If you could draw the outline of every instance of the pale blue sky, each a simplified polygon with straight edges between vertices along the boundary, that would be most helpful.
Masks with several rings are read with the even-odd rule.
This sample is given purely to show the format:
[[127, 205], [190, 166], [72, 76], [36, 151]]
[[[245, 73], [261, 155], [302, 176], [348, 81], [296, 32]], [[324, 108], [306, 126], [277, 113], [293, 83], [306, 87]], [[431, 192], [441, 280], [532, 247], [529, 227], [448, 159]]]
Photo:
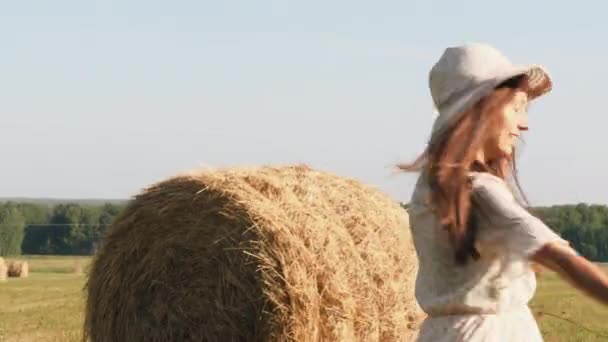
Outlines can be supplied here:
[[3, 1], [0, 5], [0, 96], [2, 163], [0, 170], [0, 196], [113, 198], [131, 196], [148, 184], [193, 167], [301, 163], [376, 185], [400, 201], [409, 198], [415, 175], [393, 175], [389, 166], [413, 158], [424, 146], [434, 116], [427, 84], [427, 71], [447, 46], [473, 41], [491, 43], [515, 62], [545, 64], [554, 76], [555, 90], [531, 107], [531, 128], [520, 164], [523, 184], [535, 205], [578, 202], [608, 203], [607, 110], [603, 100], [607, 98], [605, 80], [608, 75], [608, 24], [605, 19], [608, 3], [597, 1], [556, 2], [552, 1], [310, 1], [26, 1]]

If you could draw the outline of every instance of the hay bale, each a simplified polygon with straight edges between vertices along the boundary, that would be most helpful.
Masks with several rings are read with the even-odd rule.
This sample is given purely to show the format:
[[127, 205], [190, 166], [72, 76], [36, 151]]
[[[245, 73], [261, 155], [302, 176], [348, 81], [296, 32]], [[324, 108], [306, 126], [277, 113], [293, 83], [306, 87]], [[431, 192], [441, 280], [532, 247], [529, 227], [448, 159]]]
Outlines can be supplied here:
[[28, 262], [26, 261], [10, 261], [8, 265], [8, 277], [25, 278], [29, 277], [29, 269]]
[[8, 273], [8, 268], [3, 258], [1, 256], [0, 258], [0, 282], [4, 282], [7, 281]]
[[87, 288], [85, 335], [93, 342], [108, 341], [408, 341], [415, 333], [412, 323], [420, 312], [413, 295], [417, 261], [409, 233], [407, 214], [399, 205], [380, 192], [355, 181], [312, 170], [304, 166], [281, 168], [268, 167], [194, 172], [156, 184], [134, 198], [110, 229], [91, 267]]
[[76, 275], [81, 275], [84, 273], [83, 266], [81, 260], [76, 260], [74, 264], [74, 266], [72, 270], [72, 273]]

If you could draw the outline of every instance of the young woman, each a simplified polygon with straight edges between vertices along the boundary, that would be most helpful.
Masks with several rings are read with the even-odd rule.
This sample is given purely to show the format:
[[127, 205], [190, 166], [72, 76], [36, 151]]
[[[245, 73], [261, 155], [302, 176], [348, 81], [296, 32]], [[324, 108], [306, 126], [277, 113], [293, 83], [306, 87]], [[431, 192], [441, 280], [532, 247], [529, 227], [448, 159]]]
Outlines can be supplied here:
[[417, 300], [428, 316], [422, 325], [418, 341], [448, 342], [457, 341], [543, 341], [540, 332], [528, 305], [535, 292], [536, 280], [530, 262], [536, 262], [557, 272], [578, 288], [599, 301], [608, 304], [608, 277], [598, 268], [575, 252], [567, 243], [523, 207], [524, 197], [517, 182], [515, 162], [515, 145], [521, 133], [528, 130], [527, 110], [528, 102], [548, 92], [552, 86], [551, 78], [541, 66], [514, 66], [497, 49], [481, 44], [470, 44], [447, 49], [431, 70], [429, 82], [432, 98], [439, 113], [428, 147], [414, 163], [401, 167], [409, 171], [420, 171], [420, 177], [408, 208], [414, 242], [420, 264], [416, 285]]

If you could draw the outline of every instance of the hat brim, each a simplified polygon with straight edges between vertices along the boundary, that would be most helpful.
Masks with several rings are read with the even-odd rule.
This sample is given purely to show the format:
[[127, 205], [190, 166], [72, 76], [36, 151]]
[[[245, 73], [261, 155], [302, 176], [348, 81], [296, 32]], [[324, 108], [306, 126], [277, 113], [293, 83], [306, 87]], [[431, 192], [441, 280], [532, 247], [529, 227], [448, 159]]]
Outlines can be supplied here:
[[550, 75], [544, 67], [540, 65], [530, 65], [526, 66], [515, 66], [510, 70], [506, 71], [502, 76], [496, 78], [495, 86], [497, 86], [511, 78], [522, 75], [526, 75], [528, 79], [528, 87], [527, 91], [529, 100], [535, 99], [550, 91], [551, 91], [553, 84]]
[[438, 109], [440, 115], [435, 120], [432, 131], [433, 135], [449, 127], [453, 123], [457, 121], [465, 111], [484, 97], [488, 95], [498, 86], [504, 82], [516, 76], [525, 75], [528, 77], [528, 86], [527, 93], [529, 102], [551, 91], [552, 87], [552, 81], [550, 75], [543, 66], [537, 65], [531, 65], [527, 66], [515, 66], [503, 72], [499, 76], [483, 82], [473, 89], [460, 96], [454, 101], [445, 107]]

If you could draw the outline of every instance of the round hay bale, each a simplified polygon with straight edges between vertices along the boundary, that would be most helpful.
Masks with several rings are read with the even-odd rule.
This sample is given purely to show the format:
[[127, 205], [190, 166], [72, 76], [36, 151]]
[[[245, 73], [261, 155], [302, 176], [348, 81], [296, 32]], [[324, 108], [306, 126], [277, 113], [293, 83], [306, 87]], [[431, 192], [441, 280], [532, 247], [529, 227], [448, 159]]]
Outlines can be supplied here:
[[8, 273], [8, 268], [3, 258], [1, 256], [0, 258], [0, 282], [4, 282], [7, 281]]
[[85, 336], [94, 342], [107, 341], [408, 341], [415, 333], [412, 323], [420, 312], [414, 297], [414, 281], [418, 264], [409, 233], [407, 214], [398, 204], [382, 193], [357, 182], [310, 169], [304, 166], [279, 168], [268, 167], [194, 172], [164, 181], [149, 188], [134, 198], [112, 225], [92, 264], [87, 285]]
[[8, 277], [25, 278], [29, 277], [29, 269], [28, 262], [26, 261], [10, 261], [8, 265]]
[[72, 270], [72, 273], [76, 275], [82, 275], [84, 272], [83, 266], [81, 260], [76, 260], [74, 264], [74, 266]]

